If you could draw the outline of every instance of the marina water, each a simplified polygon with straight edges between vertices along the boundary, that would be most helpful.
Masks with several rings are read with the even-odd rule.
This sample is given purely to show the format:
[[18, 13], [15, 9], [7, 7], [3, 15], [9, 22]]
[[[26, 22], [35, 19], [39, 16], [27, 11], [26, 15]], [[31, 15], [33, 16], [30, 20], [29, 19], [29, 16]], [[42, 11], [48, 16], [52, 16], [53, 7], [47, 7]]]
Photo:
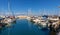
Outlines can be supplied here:
[[16, 20], [16, 23], [12, 23], [10, 27], [5, 27], [1, 29], [0, 30], [0, 35], [49, 35], [49, 30], [42, 30], [36, 25], [25, 19], [19, 19], [21, 20]]

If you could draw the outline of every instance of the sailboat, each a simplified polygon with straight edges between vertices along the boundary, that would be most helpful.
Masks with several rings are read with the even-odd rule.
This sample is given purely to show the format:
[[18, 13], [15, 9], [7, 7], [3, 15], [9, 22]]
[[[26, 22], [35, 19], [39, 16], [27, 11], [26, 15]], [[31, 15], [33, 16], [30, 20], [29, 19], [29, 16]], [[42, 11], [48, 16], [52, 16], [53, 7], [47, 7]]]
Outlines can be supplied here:
[[10, 9], [10, 3], [8, 1], [8, 11], [11, 12], [12, 16], [7, 17], [11, 19], [11, 22], [16, 22], [16, 21], [15, 17], [14, 12], [13, 13]]
[[[9, 23], [16, 22], [15, 15], [13, 14], [13, 12], [11, 12], [11, 10], [10, 10], [10, 2], [8, 1], [8, 12], [11, 12], [11, 14], [9, 13], [9, 15], [7, 17], [5, 17], [5, 19], [3, 20], [3, 23], [9, 24]], [[13, 14], [13, 16], [10, 15]]]

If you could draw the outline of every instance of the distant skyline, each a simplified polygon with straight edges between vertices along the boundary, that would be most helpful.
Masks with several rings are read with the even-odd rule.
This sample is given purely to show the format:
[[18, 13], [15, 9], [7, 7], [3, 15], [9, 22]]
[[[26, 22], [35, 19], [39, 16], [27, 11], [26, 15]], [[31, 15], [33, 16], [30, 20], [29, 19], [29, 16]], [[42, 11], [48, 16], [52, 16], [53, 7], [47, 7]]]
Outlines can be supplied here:
[[11, 12], [9, 12], [10, 14], [12, 12], [15, 13], [15, 15], [23, 14], [27, 15], [29, 8], [30, 10], [31, 8], [31, 12], [28, 13], [32, 13], [32, 15], [37, 15], [46, 14], [46, 13], [51, 15], [56, 14], [54, 15], [59, 15], [60, 11], [60, 9], [57, 7], [60, 6], [60, 0], [6, 0], [0, 0], [0, 15], [3, 14], [4, 14], [4, 15], [8, 13], [8, 6], [8, 1], [9, 1], [10, 6], [10, 10]]

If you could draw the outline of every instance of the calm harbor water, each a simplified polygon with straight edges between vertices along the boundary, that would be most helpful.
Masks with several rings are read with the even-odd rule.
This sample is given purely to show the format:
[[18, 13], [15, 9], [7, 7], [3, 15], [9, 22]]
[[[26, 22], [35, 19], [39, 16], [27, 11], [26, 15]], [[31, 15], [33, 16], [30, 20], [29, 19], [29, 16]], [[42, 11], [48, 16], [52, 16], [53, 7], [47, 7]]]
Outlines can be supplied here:
[[21, 19], [23, 20], [17, 20], [16, 23], [11, 25], [11, 27], [5, 27], [1, 29], [0, 30], [0, 35], [49, 35], [49, 30], [42, 30], [37, 26], [25, 19]]

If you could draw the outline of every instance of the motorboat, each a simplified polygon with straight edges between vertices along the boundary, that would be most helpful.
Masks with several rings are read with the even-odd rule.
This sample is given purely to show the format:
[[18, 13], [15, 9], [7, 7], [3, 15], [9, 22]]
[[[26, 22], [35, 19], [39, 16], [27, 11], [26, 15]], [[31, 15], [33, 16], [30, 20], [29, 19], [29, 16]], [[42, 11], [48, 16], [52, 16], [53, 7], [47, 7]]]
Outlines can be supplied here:
[[42, 28], [47, 28], [48, 24], [48, 21], [46, 20], [39, 20], [41, 21], [37, 24]]
[[11, 23], [13, 21], [9, 18], [4, 18], [6, 19], [2, 20], [2, 23]]

